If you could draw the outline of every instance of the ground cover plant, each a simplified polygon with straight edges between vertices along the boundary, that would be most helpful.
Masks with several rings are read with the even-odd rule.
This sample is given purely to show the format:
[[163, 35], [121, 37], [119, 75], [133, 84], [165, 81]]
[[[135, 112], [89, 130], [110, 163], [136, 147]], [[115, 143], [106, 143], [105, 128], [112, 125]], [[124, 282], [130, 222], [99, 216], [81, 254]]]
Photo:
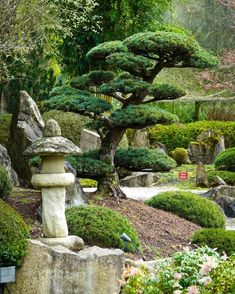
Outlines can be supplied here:
[[[94, 69], [100, 68], [80, 77], [76, 77], [70, 82], [71, 87], [62, 87], [54, 89], [49, 100], [44, 103], [44, 110], [54, 109], [75, 112], [95, 119], [96, 125], [102, 140], [99, 156], [99, 160], [112, 166], [112, 170], [103, 176], [99, 181], [98, 190], [105, 195], [112, 195], [118, 197], [126, 197], [120, 188], [118, 176], [114, 167], [114, 154], [127, 128], [140, 129], [157, 123], [162, 124], [169, 124], [177, 121], [177, 117], [153, 105], [154, 102], [164, 100], [175, 100], [186, 93], [175, 86], [168, 84], [153, 84], [155, 78], [163, 68], [174, 67], [190, 67], [203, 68], [217, 66], [218, 60], [209, 53], [202, 49], [192, 37], [182, 30], [178, 30], [169, 26], [163, 26], [161, 30], [154, 32], [148, 32], [136, 34], [127, 38], [123, 41], [113, 41], [100, 44], [89, 51], [86, 56]], [[97, 94], [107, 96], [117, 101], [114, 108], [110, 103], [99, 98]]]
[[[66, 211], [66, 217], [70, 234], [76, 235], [82, 238], [86, 242], [90, 245], [95, 245], [103, 247], [124, 249], [127, 251], [137, 251], [140, 246], [140, 242], [136, 231], [125, 217], [118, 213], [113, 211], [110, 209], [98, 206], [88, 205], [90, 206], [82, 206], [71, 208]], [[124, 233], [125, 233], [131, 238], [132, 242], [125, 245], [123, 240], [119, 237]]]
[[145, 201], [145, 204], [160, 209], [174, 213], [181, 217], [191, 221], [203, 227], [210, 228], [224, 228], [225, 222], [224, 215], [220, 209], [214, 202], [204, 198], [196, 194], [189, 192], [172, 191], [174, 192], [164, 192], [157, 195], [148, 200]]
[[223, 229], [215, 229], [212, 228], [208, 229], [202, 229], [195, 232], [192, 237], [192, 243], [199, 245], [197, 246], [202, 246], [206, 245], [211, 248], [217, 248], [218, 252], [222, 253], [224, 252], [228, 255], [235, 254], [235, 231], [226, 231]]
[[128, 294], [140, 293], [141, 294], [148, 293], [173, 294], [211, 294], [215, 293], [226, 294], [233, 294], [235, 290], [235, 255], [228, 258], [226, 256], [222, 256], [215, 250], [205, 246], [191, 251], [187, 250], [187, 251], [174, 254], [171, 260], [167, 260], [156, 265], [154, 270], [150, 271], [145, 268], [129, 268], [124, 274], [128, 279], [126, 284], [125, 284], [123, 293]]
[[27, 227], [25, 223], [21, 217], [10, 205], [6, 203], [0, 198], [0, 267], [14, 266], [20, 266], [23, 258], [26, 254], [27, 246], [27, 240], [29, 237], [29, 232]]
[[1, 114], [0, 117], [0, 144], [4, 146], [8, 145], [7, 144], [8, 139], [9, 135], [10, 126], [11, 120], [12, 115], [10, 114]]

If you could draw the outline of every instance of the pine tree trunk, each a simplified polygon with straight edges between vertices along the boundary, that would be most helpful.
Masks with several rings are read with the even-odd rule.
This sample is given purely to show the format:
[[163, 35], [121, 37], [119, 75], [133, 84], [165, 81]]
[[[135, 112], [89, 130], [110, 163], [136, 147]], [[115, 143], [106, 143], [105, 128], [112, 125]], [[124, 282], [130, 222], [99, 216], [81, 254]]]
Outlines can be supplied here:
[[100, 159], [104, 162], [113, 166], [113, 172], [100, 179], [98, 183], [98, 192], [105, 196], [113, 196], [117, 198], [126, 198], [126, 197], [125, 193], [121, 190], [120, 185], [119, 178], [114, 165], [114, 156], [119, 143], [121, 140], [126, 130], [127, 129], [117, 128], [112, 128], [107, 134], [103, 140], [102, 141], [100, 152]]

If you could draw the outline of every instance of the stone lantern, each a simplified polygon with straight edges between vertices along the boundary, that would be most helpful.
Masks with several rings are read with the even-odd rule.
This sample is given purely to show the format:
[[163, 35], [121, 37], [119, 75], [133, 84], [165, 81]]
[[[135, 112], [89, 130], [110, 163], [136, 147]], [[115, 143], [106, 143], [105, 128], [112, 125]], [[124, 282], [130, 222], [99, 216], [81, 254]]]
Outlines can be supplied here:
[[33, 185], [41, 188], [42, 200], [42, 211], [43, 233], [44, 237], [49, 238], [68, 237], [68, 229], [65, 214], [65, 187], [71, 185], [75, 180], [73, 173], [65, 173], [64, 166], [64, 157], [67, 155], [76, 155], [81, 153], [81, 150], [69, 140], [61, 136], [61, 130], [58, 124], [55, 120], [51, 119], [47, 121], [47, 122], [43, 130], [43, 137], [35, 140], [30, 147], [25, 150], [24, 154], [28, 156], [40, 156], [42, 160], [42, 169], [40, 174], [33, 175], [32, 180]]

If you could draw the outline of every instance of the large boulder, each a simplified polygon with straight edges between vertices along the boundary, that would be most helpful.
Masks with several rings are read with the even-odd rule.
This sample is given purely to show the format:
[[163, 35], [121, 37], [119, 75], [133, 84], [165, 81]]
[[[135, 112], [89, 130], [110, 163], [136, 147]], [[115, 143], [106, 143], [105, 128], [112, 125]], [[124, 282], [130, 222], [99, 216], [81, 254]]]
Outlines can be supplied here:
[[208, 181], [206, 173], [204, 164], [203, 164], [200, 162], [199, 162], [196, 169], [196, 185], [197, 187], [201, 187], [203, 188], [208, 187]]
[[77, 252], [72, 251], [65, 247], [60, 245], [52, 246], [48, 246], [37, 240], [30, 240], [29, 245], [28, 254], [25, 259], [22, 267], [17, 271], [16, 282], [7, 285], [6, 293], [23, 294], [23, 293], [38, 294], [62, 294], [66, 293], [89, 294], [110, 294], [119, 293], [120, 287], [119, 281], [124, 268], [124, 253], [118, 249], [113, 250], [109, 249], [104, 249], [97, 247], [90, 247]]
[[101, 139], [99, 134], [93, 131], [88, 130], [86, 129], [82, 129], [81, 134], [81, 139], [80, 146], [82, 151], [85, 152], [91, 150], [99, 149], [101, 145]]
[[190, 161], [197, 164], [197, 163], [201, 162], [204, 164], [212, 164], [214, 161], [217, 155], [225, 149], [224, 137], [219, 135], [215, 131], [211, 130], [207, 130], [203, 132], [196, 138], [196, 141], [190, 142], [188, 149], [189, 157]]
[[130, 135], [129, 141], [129, 145], [133, 147], [150, 147], [150, 145], [148, 137], [148, 133], [146, 129], [142, 129], [138, 130], [132, 130], [131, 137]]
[[150, 187], [154, 185], [159, 180], [159, 176], [152, 172], [133, 172], [131, 175], [124, 178], [120, 180], [120, 182], [121, 186], [128, 187]]
[[15, 171], [14, 170], [11, 165], [11, 160], [7, 152], [7, 150], [4, 146], [0, 145], [0, 164], [6, 169], [8, 173], [10, 178], [11, 178], [13, 185], [16, 186], [19, 184], [18, 181], [18, 177]]
[[34, 140], [42, 136], [42, 131], [44, 124], [41, 115], [35, 102], [28, 94], [26, 91], [20, 91], [20, 95], [17, 108], [14, 114], [13, 114], [10, 131], [10, 135], [8, 145], [8, 151], [11, 158], [13, 167], [16, 171], [20, 179], [25, 183], [30, 184], [32, 175], [28, 163], [28, 158], [23, 155], [23, 154], [27, 147], [31, 145]]
[[225, 186], [220, 186], [212, 189], [208, 191], [201, 196], [206, 197], [214, 201], [219, 205], [220, 205], [224, 212], [227, 217], [235, 217], [235, 188], [234, 186], [230, 186], [224, 185]]
[[75, 182], [72, 184], [66, 187], [66, 194], [65, 199], [66, 203], [66, 208], [70, 208], [75, 206], [84, 205], [88, 203], [88, 199], [86, 198], [81, 185], [78, 178], [76, 176], [76, 171], [71, 165], [69, 162], [65, 161], [65, 170], [66, 172], [73, 173], [75, 177]]

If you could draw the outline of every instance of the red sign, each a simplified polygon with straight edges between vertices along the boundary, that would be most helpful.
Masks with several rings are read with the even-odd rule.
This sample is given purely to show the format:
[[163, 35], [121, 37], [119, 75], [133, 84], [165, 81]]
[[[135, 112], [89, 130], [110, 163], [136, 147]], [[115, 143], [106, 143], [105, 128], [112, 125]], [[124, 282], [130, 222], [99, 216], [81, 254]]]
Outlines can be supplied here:
[[178, 174], [178, 178], [182, 180], [187, 180], [189, 177], [188, 172], [179, 172]]

